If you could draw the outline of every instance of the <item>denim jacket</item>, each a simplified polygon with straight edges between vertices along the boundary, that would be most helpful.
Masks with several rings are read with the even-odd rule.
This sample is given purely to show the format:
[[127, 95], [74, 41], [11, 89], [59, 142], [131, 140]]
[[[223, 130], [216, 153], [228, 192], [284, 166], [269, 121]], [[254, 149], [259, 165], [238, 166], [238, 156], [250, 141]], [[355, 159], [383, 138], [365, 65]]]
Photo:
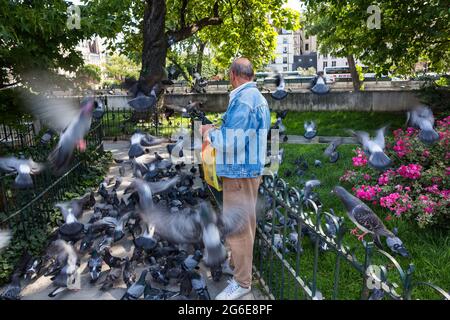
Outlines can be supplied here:
[[255, 82], [248, 82], [233, 90], [230, 94], [230, 101], [226, 112], [222, 118], [222, 125], [219, 129], [211, 130], [208, 135], [212, 145], [216, 150], [216, 172], [218, 176], [232, 178], [250, 178], [260, 176], [263, 172], [267, 146], [267, 135], [270, 128], [270, 113], [266, 99], [262, 95], [257, 88]]

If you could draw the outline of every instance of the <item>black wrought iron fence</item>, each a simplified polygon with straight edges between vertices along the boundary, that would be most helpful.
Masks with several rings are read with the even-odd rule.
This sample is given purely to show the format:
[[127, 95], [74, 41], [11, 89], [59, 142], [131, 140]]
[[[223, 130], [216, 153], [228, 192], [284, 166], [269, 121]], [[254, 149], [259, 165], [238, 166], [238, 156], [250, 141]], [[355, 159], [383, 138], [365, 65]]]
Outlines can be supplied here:
[[2, 154], [30, 147], [35, 145], [35, 130], [33, 122], [23, 122], [14, 127], [6, 124], [0, 124], [0, 154]]
[[[305, 201], [303, 193], [295, 188], [291, 187], [282, 179], [272, 176], [265, 176], [260, 187], [260, 195], [267, 207], [270, 219], [263, 217], [258, 222], [254, 251], [254, 271], [264, 289], [272, 299], [358, 299], [412, 299], [416, 290], [426, 287], [428, 297], [450, 300], [450, 294], [433, 284], [414, 280], [414, 265], [411, 263], [404, 267], [389, 253], [374, 247], [373, 242], [364, 242], [358, 247], [351, 248], [344, 241], [345, 230], [344, 219], [324, 210], [320, 203], [309, 200]], [[334, 260], [333, 275], [330, 279], [330, 270], [321, 270], [320, 266], [323, 259]], [[357, 297], [348, 297], [347, 292], [349, 288], [359, 293]], [[350, 280], [349, 274], [357, 275], [357, 281]], [[306, 245], [308, 241], [312, 245]]]
[[104, 137], [109, 139], [128, 140], [136, 129], [140, 129], [153, 135], [160, 136], [169, 137], [180, 128], [189, 128], [191, 122], [190, 118], [185, 118], [178, 114], [167, 117], [160, 109], [156, 112], [138, 112], [131, 108], [126, 107], [118, 108], [110, 107], [106, 106], [102, 121]]
[[[8, 174], [0, 176], [0, 226], [7, 225], [11, 228], [13, 228], [26, 238], [30, 228], [36, 228], [36, 226], [44, 226], [50, 222], [49, 211], [56, 201], [60, 200], [66, 191], [71, 189], [78, 180], [86, 171], [87, 165], [82, 158], [76, 157], [74, 164], [62, 177], [54, 176], [50, 170], [44, 170], [40, 174], [33, 176], [33, 188], [22, 190], [14, 188], [15, 173]], [[86, 138], [88, 150], [103, 151], [101, 123], [94, 123], [92, 128]], [[52, 146], [37, 145], [20, 151], [26, 156], [30, 156], [36, 161], [45, 161]]]

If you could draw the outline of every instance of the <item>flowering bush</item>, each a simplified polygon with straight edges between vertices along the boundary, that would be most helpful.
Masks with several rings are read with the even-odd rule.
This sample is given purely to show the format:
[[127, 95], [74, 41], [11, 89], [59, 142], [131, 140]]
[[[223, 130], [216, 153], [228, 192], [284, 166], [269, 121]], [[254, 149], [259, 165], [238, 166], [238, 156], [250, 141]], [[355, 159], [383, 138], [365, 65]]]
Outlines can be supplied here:
[[403, 217], [416, 221], [420, 227], [428, 227], [433, 226], [446, 229], [450, 228], [450, 153], [449, 149], [450, 139], [450, 116], [436, 122], [435, 127], [441, 139], [433, 145], [426, 145], [418, 139], [419, 130], [412, 128], [398, 129], [393, 132], [393, 137], [386, 137], [386, 153], [393, 162], [391, 168], [383, 172], [376, 171], [367, 164], [367, 157], [359, 147], [355, 149], [356, 157], [351, 158], [354, 168], [345, 172], [340, 181], [351, 184], [352, 190], [357, 197], [374, 205], [384, 208], [387, 213], [385, 218], [388, 220], [394, 217]]

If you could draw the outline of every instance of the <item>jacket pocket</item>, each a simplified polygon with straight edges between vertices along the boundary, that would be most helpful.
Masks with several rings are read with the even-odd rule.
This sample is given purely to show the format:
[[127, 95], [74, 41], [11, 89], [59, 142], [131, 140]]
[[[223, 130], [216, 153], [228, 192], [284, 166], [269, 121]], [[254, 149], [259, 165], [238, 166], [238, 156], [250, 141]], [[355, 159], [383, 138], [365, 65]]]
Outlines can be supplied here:
[[225, 178], [221, 181], [223, 181], [223, 189], [224, 191], [233, 192], [239, 191], [242, 189], [242, 185], [239, 180], [240, 179], [226, 178]]

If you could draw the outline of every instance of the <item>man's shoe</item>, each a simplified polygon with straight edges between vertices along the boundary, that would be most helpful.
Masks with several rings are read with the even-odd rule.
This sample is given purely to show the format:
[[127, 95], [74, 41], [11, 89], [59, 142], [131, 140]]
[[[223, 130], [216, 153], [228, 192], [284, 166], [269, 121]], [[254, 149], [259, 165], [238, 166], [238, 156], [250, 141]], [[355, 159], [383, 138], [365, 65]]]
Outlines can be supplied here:
[[234, 279], [232, 279], [227, 282], [229, 283], [227, 287], [220, 293], [216, 296], [215, 300], [236, 300], [251, 292], [251, 287], [247, 288], [244, 288], [239, 285]]

